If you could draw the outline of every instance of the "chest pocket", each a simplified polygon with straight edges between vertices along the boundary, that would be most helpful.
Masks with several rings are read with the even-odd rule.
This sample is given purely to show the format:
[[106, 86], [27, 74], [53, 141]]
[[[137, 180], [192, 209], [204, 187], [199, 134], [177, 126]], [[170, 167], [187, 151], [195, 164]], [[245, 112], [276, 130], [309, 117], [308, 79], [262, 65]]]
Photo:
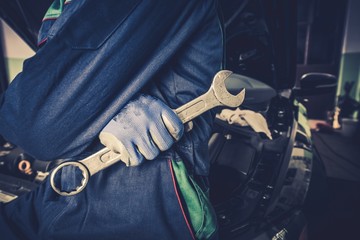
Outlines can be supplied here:
[[66, 35], [65, 42], [74, 49], [83, 49], [94, 50], [100, 48], [111, 36], [116, 30], [134, 10], [141, 0], [108, 0], [103, 4], [97, 0], [87, 0], [82, 7], [77, 10], [69, 23], [64, 26], [63, 30]]

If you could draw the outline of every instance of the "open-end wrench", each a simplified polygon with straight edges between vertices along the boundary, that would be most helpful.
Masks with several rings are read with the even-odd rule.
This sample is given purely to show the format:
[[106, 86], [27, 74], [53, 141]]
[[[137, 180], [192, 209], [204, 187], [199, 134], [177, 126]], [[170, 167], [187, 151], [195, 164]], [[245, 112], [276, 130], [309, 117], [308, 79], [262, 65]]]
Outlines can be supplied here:
[[[66, 196], [74, 195], [82, 191], [86, 186], [91, 176], [121, 160], [121, 153], [116, 153], [105, 147], [99, 151], [80, 161], [72, 161], [64, 162], [58, 166], [51, 172], [50, 179], [50, 183], [54, 191], [61, 195]], [[212, 84], [209, 90], [204, 94], [174, 110], [183, 123], [187, 123], [204, 112], [218, 106], [238, 107], [244, 101], [245, 95], [245, 89], [243, 89], [236, 95], [230, 94], [226, 88], [225, 81], [232, 73], [231, 71], [225, 70], [220, 71], [214, 76]], [[66, 166], [78, 167], [82, 171], [83, 178], [79, 186], [74, 191], [63, 191], [56, 186], [55, 179], [56, 174]]]

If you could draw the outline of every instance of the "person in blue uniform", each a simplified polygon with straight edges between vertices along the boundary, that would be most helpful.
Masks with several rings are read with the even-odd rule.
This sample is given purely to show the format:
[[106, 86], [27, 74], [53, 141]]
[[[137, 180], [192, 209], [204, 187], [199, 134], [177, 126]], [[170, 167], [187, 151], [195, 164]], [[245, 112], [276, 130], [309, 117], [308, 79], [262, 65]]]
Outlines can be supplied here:
[[[212, 114], [208, 111], [193, 121], [193, 130], [186, 132], [176, 114], [171, 111], [206, 92], [210, 86], [213, 76], [221, 69], [222, 55], [222, 34], [214, 0], [192, 0], [170, 1], [161, 0], [141, 1], [109, 0], [105, 1], [89, 0], [56, 0], [46, 14], [39, 35], [39, 49], [34, 56], [25, 61], [22, 72], [15, 78], [1, 98], [0, 115], [0, 134], [8, 140], [24, 149], [27, 153], [40, 160], [52, 161], [57, 159], [76, 160], [84, 158], [102, 147], [97, 136], [104, 135], [102, 143], [115, 151], [127, 150], [129, 157], [91, 177], [87, 188], [77, 195], [68, 197], [60, 196], [51, 189], [48, 179], [35, 190], [11, 202], [0, 206], [0, 231], [8, 239], [212, 239], [216, 237], [216, 218], [208, 198], [207, 176], [209, 172], [207, 145], [212, 125]], [[76, 173], [70, 170], [61, 172], [62, 186], [71, 185]]]

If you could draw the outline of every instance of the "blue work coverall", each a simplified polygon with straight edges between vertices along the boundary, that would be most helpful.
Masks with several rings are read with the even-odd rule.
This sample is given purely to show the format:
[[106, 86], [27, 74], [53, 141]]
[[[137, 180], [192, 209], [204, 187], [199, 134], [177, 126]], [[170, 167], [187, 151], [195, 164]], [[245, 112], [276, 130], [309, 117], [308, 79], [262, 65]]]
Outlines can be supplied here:
[[[63, 7], [61, 15], [56, 19], [45, 19], [43, 25], [39, 43], [41, 47], [33, 57], [25, 61], [22, 72], [15, 78], [1, 98], [0, 115], [0, 134], [39, 160], [80, 159], [99, 149], [98, 133], [124, 106], [127, 102], [142, 93], [157, 97], [174, 109], [207, 91], [216, 72], [221, 69], [222, 55], [222, 35], [214, 0], [105, 0], [71, 0]], [[209, 169], [207, 146], [212, 124], [212, 115], [208, 112], [195, 119], [192, 131], [185, 133], [182, 139], [169, 150], [160, 154], [155, 160], [146, 162], [138, 167], [127, 167], [121, 162], [93, 176], [85, 190], [78, 195], [67, 197], [58, 196], [50, 187], [48, 179], [33, 192], [26, 194], [11, 202], [0, 206], [0, 232], [9, 239], [173, 239], [213, 239], [216, 226], [213, 212], [207, 198], [207, 186], [198, 180], [208, 175]], [[70, 184], [76, 173], [69, 171], [61, 174], [63, 184]]]

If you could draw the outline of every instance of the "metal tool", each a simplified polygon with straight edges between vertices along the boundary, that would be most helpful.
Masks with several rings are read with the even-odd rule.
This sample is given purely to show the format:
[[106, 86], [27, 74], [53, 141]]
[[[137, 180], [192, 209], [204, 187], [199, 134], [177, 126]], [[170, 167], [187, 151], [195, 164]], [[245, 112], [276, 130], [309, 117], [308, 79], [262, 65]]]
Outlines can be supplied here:
[[[121, 153], [116, 153], [104, 147], [103, 149], [80, 161], [70, 161], [62, 163], [53, 170], [50, 176], [50, 182], [54, 191], [63, 196], [69, 196], [74, 195], [82, 191], [86, 186], [91, 176], [121, 160]], [[206, 111], [218, 106], [238, 107], [244, 100], [245, 96], [245, 89], [241, 90], [237, 95], [230, 94], [226, 88], [225, 81], [232, 73], [231, 71], [225, 70], [220, 71], [214, 76], [212, 84], [208, 92], [202, 95], [182, 106], [174, 110], [177, 114], [183, 123], [188, 122]], [[78, 167], [82, 171], [83, 178], [80, 185], [73, 191], [62, 191], [55, 185], [55, 177], [58, 172], [66, 166]]]

